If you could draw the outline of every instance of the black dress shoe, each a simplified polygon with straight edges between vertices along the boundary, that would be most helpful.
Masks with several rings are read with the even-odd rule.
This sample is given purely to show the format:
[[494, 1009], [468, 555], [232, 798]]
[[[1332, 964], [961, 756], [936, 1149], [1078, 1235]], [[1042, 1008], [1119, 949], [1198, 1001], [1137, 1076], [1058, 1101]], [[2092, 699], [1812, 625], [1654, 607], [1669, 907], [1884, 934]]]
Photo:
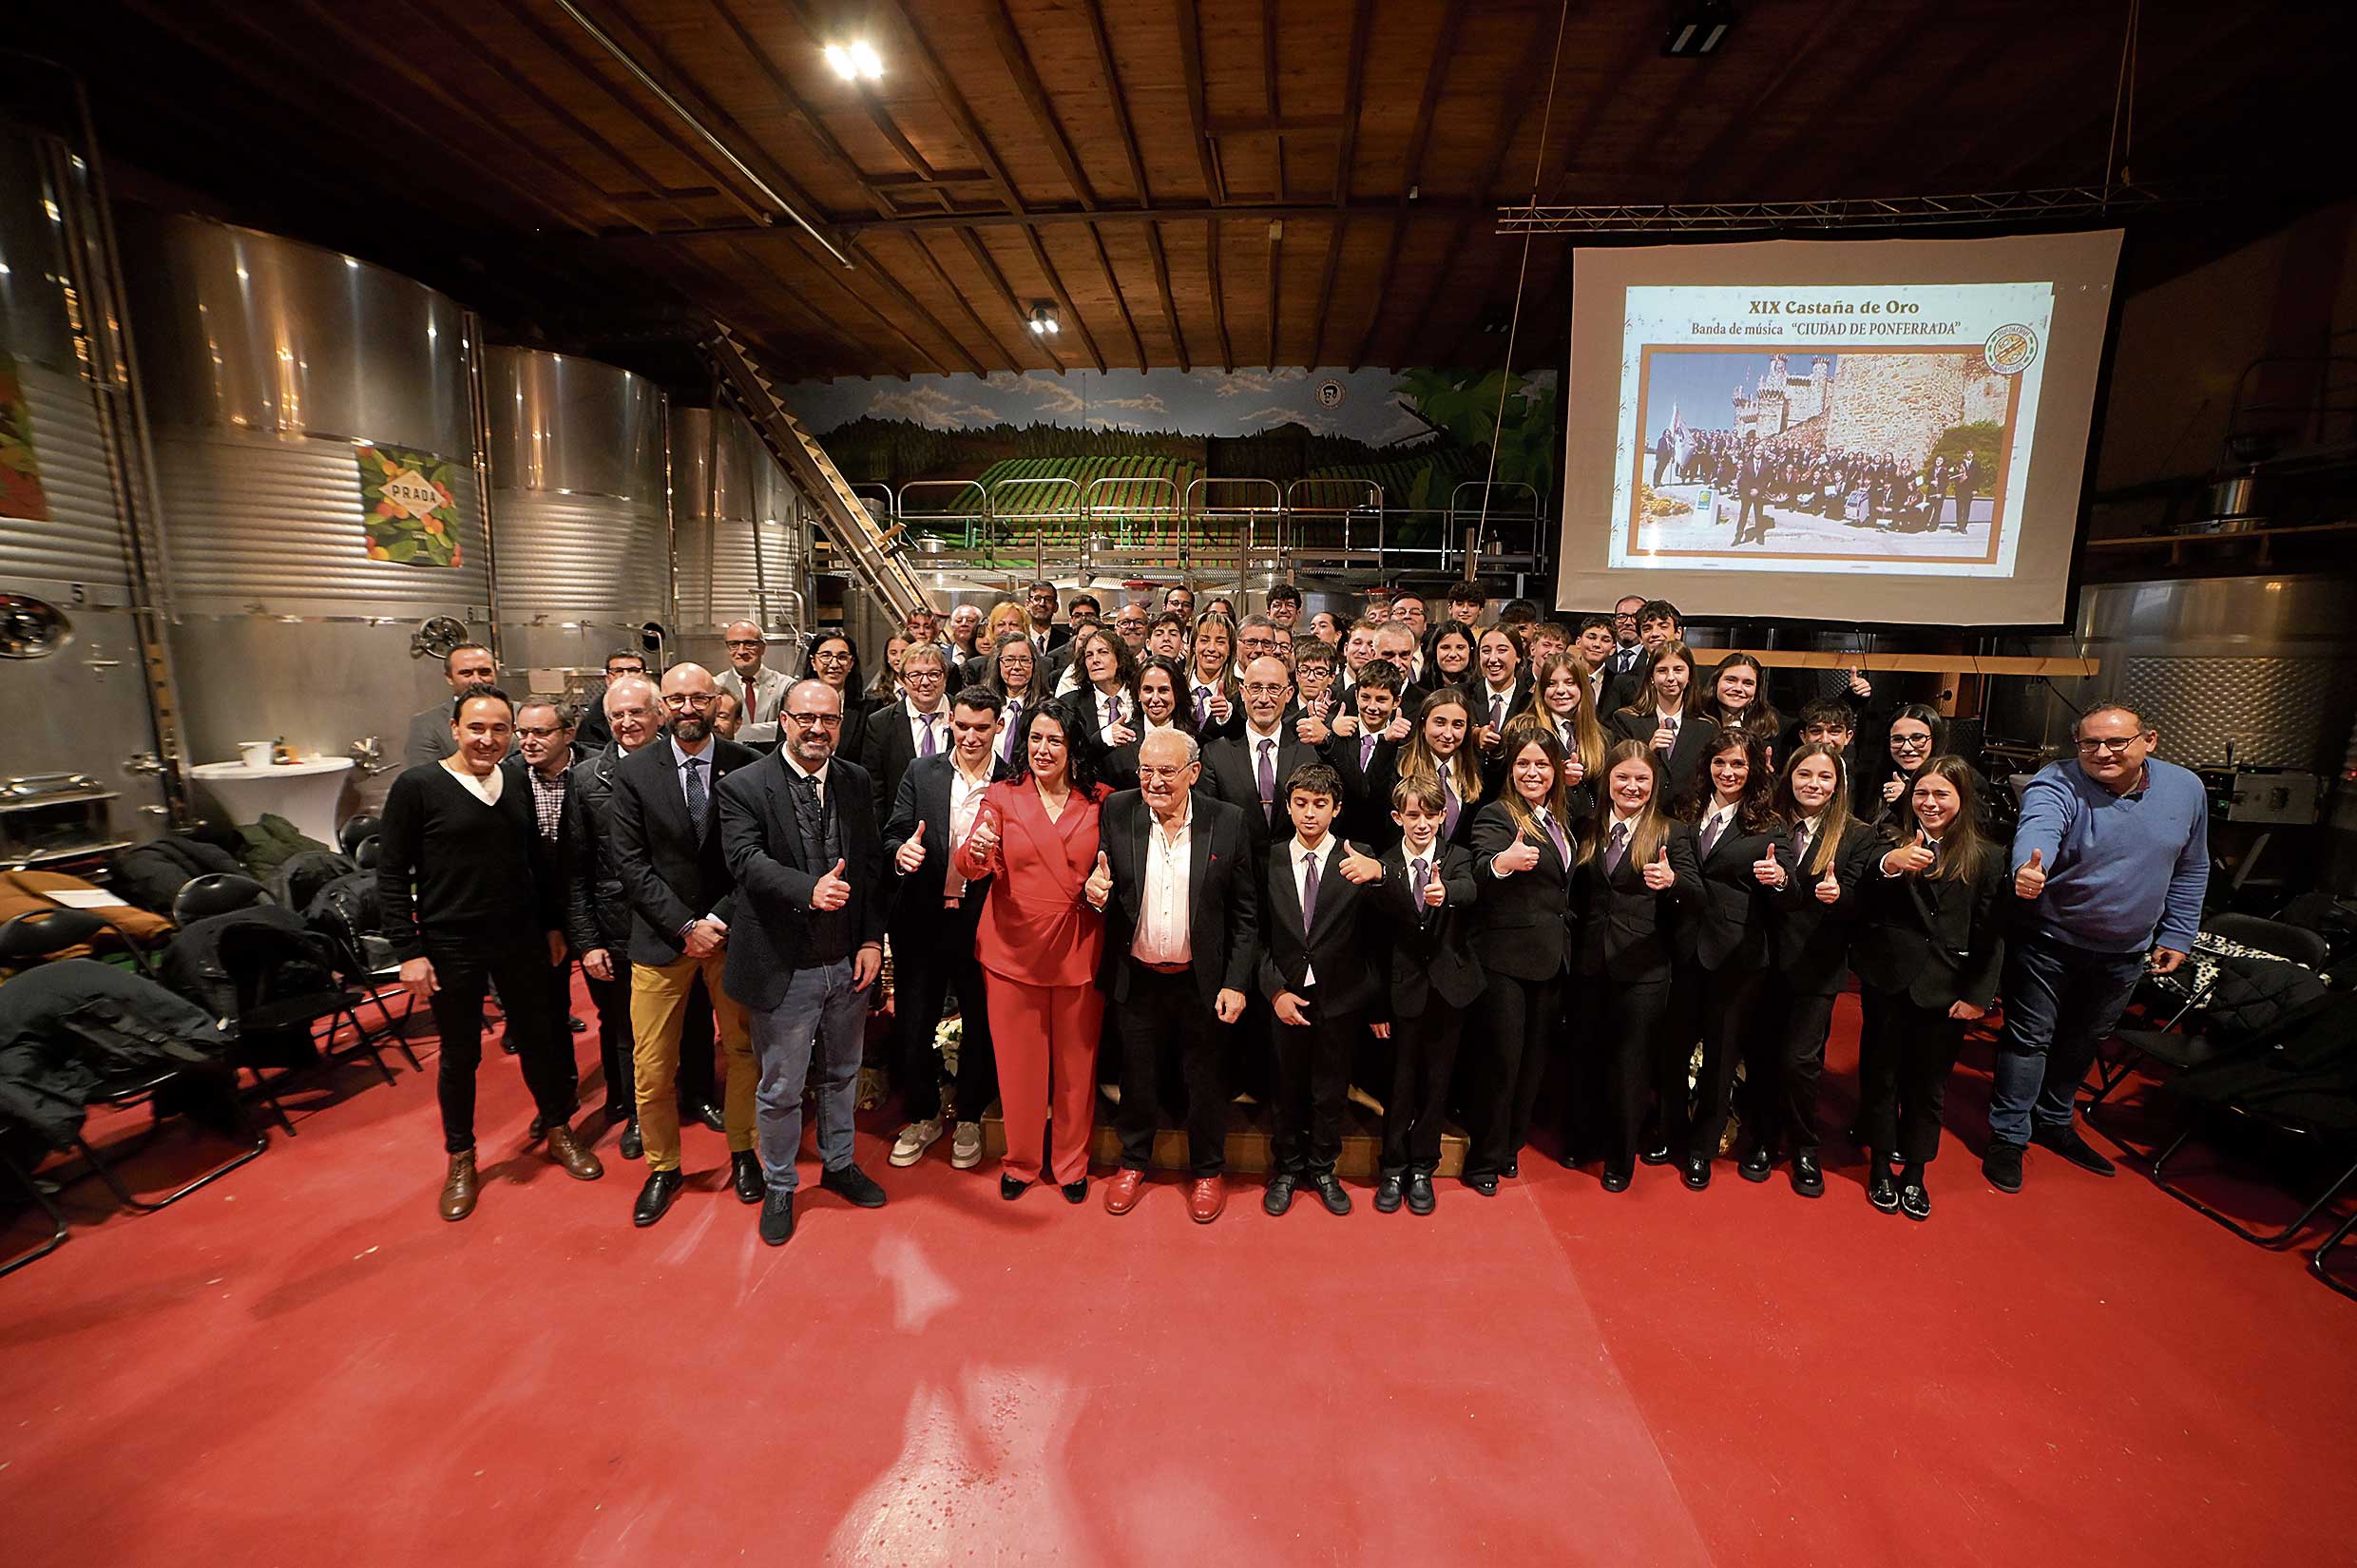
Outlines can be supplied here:
[[2033, 1130], [2030, 1139], [2040, 1147], [2054, 1153], [2081, 1169], [2102, 1176], [2115, 1176], [2117, 1168], [2113, 1161], [2093, 1148], [2073, 1126], [2052, 1127], [2038, 1124]]
[[828, 1170], [822, 1174], [820, 1185], [825, 1190], [835, 1193], [856, 1206], [871, 1209], [883, 1207], [887, 1200], [886, 1192], [855, 1165], [848, 1163], [840, 1168]]
[[639, 1228], [650, 1227], [661, 1219], [676, 1199], [683, 1180], [679, 1170], [665, 1171], [650, 1171], [634, 1206], [633, 1224]]
[[1428, 1174], [1419, 1171], [1410, 1173], [1407, 1179], [1406, 1203], [1410, 1213], [1419, 1215], [1429, 1215], [1436, 1208], [1436, 1195]]
[[1494, 1173], [1465, 1175], [1461, 1178], [1465, 1184], [1485, 1197], [1496, 1197], [1499, 1188], [1499, 1178]]
[[643, 1145], [640, 1125], [636, 1118], [632, 1117], [627, 1121], [619, 1143], [619, 1151], [623, 1158], [636, 1160], [643, 1157]]
[[1665, 1143], [1645, 1150], [1639, 1157], [1640, 1163], [1650, 1166], [1667, 1165], [1674, 1162], [1675, 1157], [1669, 1145]]
[[1078, 1205], [1085, 1201], [1088, 1185], [1087, 1177], [1083, 1176], [1074, 1181], [1062, 1184], [1061, 1191], [1067, 1203]]
[[1868, 1183], [1868, 1195], [1869, 1202], [1880, 1211], [1887, 1213], [1898, 1213], [1900, 1206], [1900, 1194], [1896, 1183], [1888, 1170], [1884, 1168], [1875, 1170]]
[[1519, 1163], [1518, 1158], [1510, 1158], [1505, 1162], [1501, 1175], [1506, 1178], [1519, 1178]]
[[1817, 1158], [1813, 1152], [1804, 1152], [1793, 1155], [1790, 1172], [1791, 1184], [1795, 1193], [1805, 1197], [1815, 1198], [1823, 1195], [1825, 1189], [1823, 1175]]
[[2003, 1142], [1992, 1142], [1984, 1153], [1982, 1168], [1985, 1176], [1993, 1187], [2003, 1193], [2019, 1193], [2023, 1183], [2023, 1150], [2022, 1146]]
[[570, 1032], [576, 1034], [584, 1032], [587, 1026], [584, 1020], [576, 1016], [568, 1015], [567, 1022]]
[[1027, 1189], [1029, 1183], [1003, 1174], [1000, 1179], [1000, 1195], [1003, 1200], [1012, 1201], [1020, 1197]]
[[1629, 1167], [1607, 1165], [1602, 1173], [1601, 1185], [1606, 1192], [1619, 1193], [1626, 1191], [1631, 1184], [1633, 1173]]
[[732, 1152], [732, 1185], [740, 1201], [748, 1205], [761, 1203], [768, 1188], [757, 1157], [753, 1151]]
[[691, 1119], [716, 1132], [726, 1132], [725, 1119], [722, 1109], [719, 1106], [707, 1103], [696, 1109]]
[[770, 1246], [782, 1246], [791, 1238], [795, 1228], [794, 1191], [782, 1188], [772, 1188], [766, 1194], [758, 1222], [758, 1231], [761, 1240]]
[[501, 1049], [507, 1054], [517, 1054], [518, 1046], [511, 1034], [503, 1027], [501, 1042]]
[[1773, 1163], [1773, 1155], [1766, 1147], [1755, 1146], [1745, 1154], [1738, 1167], [1738, 1174], [1745, 1180], [1756, 1183], [1765, 1182], [1771, 1176]]
[[1263, 1204], [1264, 1212], [1273, 1216], [1282, 1215], [1288, 1212], [1293, 1199], [1297, 1179], [1290, 1175], [1279, 1174], [1272, 1178], [1264, 1195]]
[[530, 1139], [536, 1140], [545, 1137], [547, 1125], [545, 1116], [535, 1115], [530, 1121], [527, 1135]]
[[1404, 1200], [1404, 1177], [1397, 1174], [1385, 1174], [1380, 1179], [1372, 1200], [1377, 1212], [1387, 1214], [1397, 1212]]
[[1898, 1194], [1898, 1204], [1901, 1212], [1916, 1221], [1927, 1220], [1930, 1214], [1930, 1202], [1926, 1189], [1919, 1178], [1901, 1183]]
[[1685, 1160], [1682, 1175], [1683, 1183], [1689, 1190], [1699, 1191], [1707, 1189], [1711, 1179], [1711, 1161], [1707, 1157], [1691, 1156]]
[[1312, 1177], [1312, 1184], [1329, 1213], [1337, 1216], [1349, 1214], [1351, 1206], [1351, 1200], [1337, 1178], [1331, 1173], [1322, 1173]]

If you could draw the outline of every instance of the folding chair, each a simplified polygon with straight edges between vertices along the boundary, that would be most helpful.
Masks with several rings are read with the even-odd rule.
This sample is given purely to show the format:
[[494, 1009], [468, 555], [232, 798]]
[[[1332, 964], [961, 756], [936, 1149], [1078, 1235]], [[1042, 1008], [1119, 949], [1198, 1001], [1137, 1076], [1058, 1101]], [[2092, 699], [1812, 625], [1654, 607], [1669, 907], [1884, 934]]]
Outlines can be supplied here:
[[71, 947], [81, 946], [94, 949], [110, 938], [132, 958], [134, 967], [144, 977], [154, 979], [153, 961], [142, 944], [122, 927], [91, 910], [69, 908], [32, 909], [0, 925], [0, 968], [13, 969], [48, 959]]
[[4, 1145], [0, 1145], [0, 1167], [30, 1196], [34, 1203], [51, 1221], [53, 1232], [49, 1239], [19, 1253], [0, 1265], [1, 1278], [56, 1251], [68, 1237], [69, 1231], [65, 1214], [45, 1190], [8, 1153]]
[[183, 928], [203, 918], [230, 912], [270, 901], [267, 891], [256, 879], [233, 873], [209, 873], [187, 882], [174, 897], [171, 916], [175, 925]]
[[2328, 1258], [2357, 1227], [2357, 1211], [2353, 1211], [2311, 1254], [2309, 1266], [2310, 1273], [2337, 1292], [2357, 1300], [2357, 1284], [2335, 1277], [2329, 1269]]
[[[318, 1055], [322, 1067], [336, 1059], [335, 1041], [344, 1021], [351, 1023], [355, 1039], [347, 1057], [365, 1051], [389, 1084], [396, 1080], [355, 1010], [360, 999], [342, 985], [334, 944], [317, 932], [286, 930], [274, 926], [240, 923], [221, 931], [220, 956], [237, 992], [234, 1023], [243, 1060], [239, 1064], [253, 1075], [258, 1089], [289, 1137], [297, 1134], [273, 1083], [251, 1053], [274, 1037], [298, 1037]], [[294, 984], [289, 976], [316, 973], [324, 984]], [[324, 1021], [329, 1026], [324, 1042], [316, 1034], [317, 1025]], [[280, 1081], [300, 1068], [290, 1068], [279, 1075]]]
[[242, 1142], [251, 1132], [253, 1140], [237, 1154], [157, 1200], [143, 1199], [131, 1191], [109, 1159], [102, 1156], [79, 1126], [68, 1137], [88, 1169], [81, 1175], [96, 1175], [126, 1207], [146, 1214], [163, 1209], [253, 1159], [267, 1148], [267, 1133], [253, 1131], [235, 1089], [235, 1072], [209, 1058], [192, 1061], [186, 1043], [131, 1015], [120, 998], [100, 996], [64, 1015], [57, 1026], [81, 1041], [96, 1063], [105, 1062], [108, 1043], [126, 1041], [163, 1046], [162, 1055], [182, 1060], [146, 1061], [136, 1066], [104, 1073], [84, 1097], [84, 1106], [103, 1105], [122, 1109], [145, 1104], [154, 1119], [126, 1152], [134, 1155], [145, 1149], [162, 1134], [167, 1111], [162, 1099], [166, 1091], [195, 1080], [199, 1069], [221, 1069], [220, 1109], [230, 1136]]
[[[2113, 1034], [2122, 1049], [2107, 1061], [2099, 1057], [2096, 1064], [2098, 1086], [2080, 1109], [2090, 1122], [2116, 1088], [2141, 1063], [2156, 1062], [2182, 1073], [2217, 1060], [2231, 1048], [2213, 1034], [2187, 1023], [2211, 1004], [2222, 984], [2234, 979], [2252, 979], [2257, 971], [2252, 962], [2222, 951], [2213, 958], [2211, 979], [2183, 998], [2157, 1028], [2118, 1028]], [[2209, 917], [2201, 933], [2275, 956], [2280, 961], [2321, 973], [2329, 957], [2324, 938], [2312, 929], [2254, 916], [2224, 913]]]

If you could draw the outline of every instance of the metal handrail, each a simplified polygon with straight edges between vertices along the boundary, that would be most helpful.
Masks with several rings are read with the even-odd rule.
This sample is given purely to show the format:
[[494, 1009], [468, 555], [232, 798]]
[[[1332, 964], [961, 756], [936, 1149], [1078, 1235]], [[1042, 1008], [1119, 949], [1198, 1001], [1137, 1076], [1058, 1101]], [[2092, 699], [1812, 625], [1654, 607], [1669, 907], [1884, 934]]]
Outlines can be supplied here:
[[[1090, 481], [1083, 490], [1083, 510], [1092, 524], [1103, 518], [1125, 523], [1142, 521], [1153, 523], [1155, 540], [1160, 541], [1164, 525], [1182, 519], [1183, 499], [1176, 481], [1164, 475], [1122, 475], [1107, 474]], [[1167, 505], [1105, 504], [1095, 499], [1100, 487], [1159, 487], [1170, 493]]]
[[[995, 532], [988, 525], [993, 521], [989, 492], [977, 479], [911, 480], [903, 484], [896, 494], [888, 491], [893, 521], [902, 524], [937, 519], [962, 519], [965, 548], [974, 548], [976, 522], [983, 524], [985, 542], [994, 542]], [[961, 512], [952, 508], [936, 512], [922, 510], [912, 512], [908, 509], [907, 499], [910, 491], [922, 488], [972, 489], [980, 499], [980, 510], [975, 512]]]

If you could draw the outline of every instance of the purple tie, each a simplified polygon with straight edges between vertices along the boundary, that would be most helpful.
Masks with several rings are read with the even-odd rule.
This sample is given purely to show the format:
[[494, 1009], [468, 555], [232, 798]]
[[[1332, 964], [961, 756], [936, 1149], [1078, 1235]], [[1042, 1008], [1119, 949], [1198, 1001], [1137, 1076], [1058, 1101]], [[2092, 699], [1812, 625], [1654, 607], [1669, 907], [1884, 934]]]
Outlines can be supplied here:
[[1022, 698], [1010, 698], [1006, 705], [1005, 717], [1006, 732], [1000, 746], [1001, 757], [1011, 760], [1016, 731], [1022, 705]]
[[1795, 828], [1793, 841], [1794, 863], [1796, 868], [1806, 864], [1811, 836], [1809, 825], [1804, 822]]
[[1208, 720], [1210, 687], [1198, 684], [1195, 689], [1196, 704], [1196, 722], [1198, 729]]
[[1361, 738], [1361, 768], [1362, 774], [1370, 766], [1372, 753], [1378, 741], [1378, 736], [1371, 732], [1364, 732]]
[[1504, 725], [1505, 710], [1505, 699], [1493, 695], [1490, 705], [1490, 729], [1503, 731]]
[[1259, 757], [1256, 777], [1257, 788], [1264, 813], [1264, 821], [1273, 824], [1275, 783], [1273, 754], [1275, 741], [1272, 738], [1261, 738], [1258, 743]]
[[1445, 809], [1443, 833], [1444, 838], [1452, 837], [1460, 817], [1462, 801], [1451, 780], [1445, 772], [1442, 775], [1445, 794]]
[[929, 715], [924, 717], [924, 736], [919, 755], [929, 757], [939, 755], [933, 717]]
[[1117, 695], [1108, 694], [1105, 698], [1105, 714], [1104, 728], [1108, 731], [1119, 723], [1119, 707]]
[[1412, 898], [1418, 911], [1420, 923], [1428, 908], [1425, 902], [1429, 881], [1429, 870], [1428, 861], [1419, 855], [1411, 863], [1411, 883]]
[[1539, 817], [1558, 853], [1562, 864], [1567, 868], [1572, 861], [1568, 843], [1561, 828], [1552, 821], [1551, 817], [1543, 813]]
[[1303, 930], [1306, 938], [1313, 926], [1316, 908], [1318, 876], [1318, 858], [1314, 852], [1305, 852], [1302, 858], [1305, 870], [1302, 898], [1303, 917]]
[[1721, 835], [1727, 819], [1722, 816], [1714, 816], [1706, 826], [1701, 842], [1700, 851], [1701, 856], [1705, 857], [1709, 855]]
[[1605, 867], [1608, 874], [1616, 871], [1623, 857], [1627, 844], [1628, 825], [1624, 822], [1613, 824], [1605, 857]]

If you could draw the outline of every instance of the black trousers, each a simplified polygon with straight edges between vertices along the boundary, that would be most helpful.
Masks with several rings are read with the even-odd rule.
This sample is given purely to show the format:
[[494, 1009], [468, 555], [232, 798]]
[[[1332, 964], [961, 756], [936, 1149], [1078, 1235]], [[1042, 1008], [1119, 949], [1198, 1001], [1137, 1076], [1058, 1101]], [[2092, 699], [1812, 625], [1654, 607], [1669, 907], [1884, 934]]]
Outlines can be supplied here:
[[1833, 993], [1792, 992], [1777, 974], [1770, 973], [1761, 988], [1758, 1017], [1746, 1056], [1749, 1089], [1745, 1111], [1751, 1142], [1774, 1154], [1780, 1146], [1795, 1153], [1815, 1154], [1819, 1143], [1818, 1099], [1826, 1045], [1836, 998]]
[[437, 1090], [448, 1153], [473, 1150], [476, 1075], [482, 1059], [483, 1005], [489, 986], [497, 983], [505, 1010], [505, 1030], [516, 1044], [519, 1063], [541, 1117], [552, 1125], [570, 1121], [576, 1096], [568, 1034], [561, 1039], [565, 1014], [550, 1012], [546, 946], [543, 934], [500, 932], [470, 939], [428, 940], [426, 955], [431, 960], [438, 987], [429, 1004], [440, 1036]]
[[613, 966], [613, 979], [602, 981], [584, 972], [586, 985], [598, 1017], [599, 1043], [606, 1110], [626, 1116], [635, 1114], [634, 1037], [630, 1017], [630, 965], [616, 949], [608, 948]]
[[696, 973], [682, 1014], [677, 1089], [677, 1097], [684, 1117], [694, 1117], [720, 1100], [715, 1062], [718, 1039], [711, 1000], [702, 972]]
[[1759, 536], [1763, 539], [1770, 526], [1766, 507], [1766, 497], [1762, 495], [1745, 495], [1739, 502], [1736, 532], [1732, 543], [1740, 544], [1744, 542], [1747, 527], [1755, 520]]
[[1689, 1051], [1683, 1030], [1670, 1027], [1672, 984], [1668, 977], [1631, 983], [1600, 976], [1586, 993], [1594, 1004], [1594, 1028], [1603, 1043], [1607, 1119], [1604, 1157], [1607, 1166], [1624, 1169], [1636, 1163], [1649, 1090], [1658, 1100], [1662, 1140], [1676, 1148], [1683, 1134], [1687, 1112], [1686, 1066]]
[[1391, 1020], [1392, 1074], [1383, 1119], [1381, 1172], [1386, 1176], [1402, 1176], [1412, 1171], [1431, 1176], [1439, 1160], [1447, 1095], [1459, 1049], [1464, 1013], [1434, 996], [1420, 1016]]
[[1691, 1157], [1708, 1159], [1716, 1156], [1731, 1113], [1734, 1082], [1738, 1061], [1749, 1061], [1749, 1041], [1760, 1028], [1755, 1007], [1764, 976], [1761, 970], [1695, 970], [1691, 978], [1699, 983], [1695, 1001], [1703, 1052], [1687, 1150]]
[[1310, 1023], [1300, 1027], [1271, 1019], [1274, 1061], [1272, 1154], [1274, 1172], [1302, 1177], [1332, 1173], [1339, 1157], [1351, 1061], [1363, 1020], [1357, 1011], [1330, 1016], [1313, 986], [1301, 994]]
[[942, 1076], [934, 1043], [946, 999], [953, 987], [961, 1004], [962, 1035], [953, 1095], [958, 1119], [976, 1121], [998, 1096], [997, 1074], [985, 999], [983, 972], [976, 956], [976, 937], [984, 896], [976, 891], [937, 924], [894, 938], [894, 1081], [898, 1084], [909, 1121], [929, 1121], [943, 1115]]
[[1923, 1008], [1904, 993], [1863, 990], [1863, 1023], [1860, 1042], [1860, 1127], [1867, 1148], [1880, 1157], [1895, 1156], [1910, 1165], [1929, 1162], [1937, 1154], [1946, 1083], [1961, 1049], [1964, 1022], [1949, 1018], [1945, 1008]]
[[1474, 1121], [1465, 1176], [1500, 1176], [1526, 1141], [1532, 1111], [1550, 1061], [1552, 1044], [1561, 1015], [1561, 978], [1532, 981], [1492, 972], [1469, 1011], [1475, 1023], [1480, 1072], [1476, 1075]]
[[1112, 1004], [1112, 1022], [1118, 1022], [1126, 1046], [1121, 1068], [1121, 1100], [1115, 1118], [1124, 1169], [1144, 1171], [1151, 1167], [1154, 1137], [1166, 1119], [1161, 1086], [1174, 1064], [1183, 1084], [1190, 1169], [1197, 1179], [1222, 1174], [1231, 1093], [1225, 1072], [1226, 1027], [1204, 1007], [1193, 973], [1160, 973], [1123, 956], [1128, 996]]

